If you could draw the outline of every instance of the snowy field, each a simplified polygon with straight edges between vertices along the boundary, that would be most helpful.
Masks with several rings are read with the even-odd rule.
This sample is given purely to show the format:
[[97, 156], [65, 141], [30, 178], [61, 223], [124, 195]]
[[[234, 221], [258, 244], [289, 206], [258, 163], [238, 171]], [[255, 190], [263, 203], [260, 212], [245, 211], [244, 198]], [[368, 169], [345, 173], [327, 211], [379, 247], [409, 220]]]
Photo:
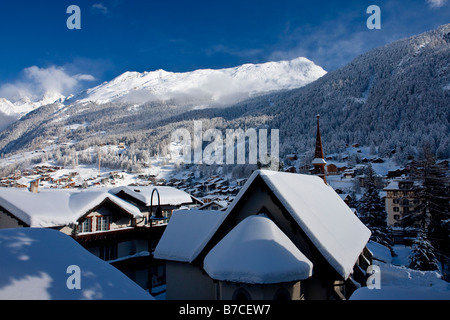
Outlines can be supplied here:
[[389, 250], [384, 250], [379, 246], [368, 245], [375, 257], [388, 262], [374, 260], [373, 264], [380, 267], [381, 282], [380, 289], [369, 289], [368, 287], [360, 288], [352, 295], [351, 300], [450, 300], [450, 283], [441, 279], [440, 273], [432, 271], [421, 271], [410, 269], [404, 266], [409, 264], [408, 257], [410, 253], [410, 248], [400, 245], [394, 246], [394, 250], [398, 256], [392, 257], [388, 254]]

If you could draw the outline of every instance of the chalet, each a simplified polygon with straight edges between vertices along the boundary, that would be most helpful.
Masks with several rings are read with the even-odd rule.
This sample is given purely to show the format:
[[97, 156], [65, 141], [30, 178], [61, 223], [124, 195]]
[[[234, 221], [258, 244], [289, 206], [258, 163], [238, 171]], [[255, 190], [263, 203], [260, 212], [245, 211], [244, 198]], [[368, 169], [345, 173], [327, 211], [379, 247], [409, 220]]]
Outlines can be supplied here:
[[329, 175], [337, 175], [339, 171], [338, 172], [338, 167], [334, 164], [329, 164], [326, 166], [326, 170]]
[[344, 202], [348, 205], [349, 205], [352, 200], [352, 197], [348, 194], [340, 193], [339, 195]]
[[403, 168], [404, 169], [400, 169], [392, 170], [388, 171], [387, 178], [387, 179], [396, 178], [400, 177], [404, 175], [406, 175], [410, 172], [407, 169]]
[[[384, 180], [383, 176], [379, 175], [375, 175], [371, 178], [373, 179], [373, 183], [375, 184], [376, 188], [383, 188], [384, 186]], [[367, 185], [368, 177], [365, 174], [357, 176], [359, 186], [363, 187], [367, 187]]]
[[347, 170], [343, 171], [342, 176], [344, 178], [350, 179], [355, 177], [355, 170], [353, 169], [345, 169]]
[[128, 186], [121, 186], [110, 190], [110, 193], [133, 204], [135, 206], [139, 208], [143, 215], [142, 219], [137, 222], [138, 226], [148, 225], [150, 221], [150, 217], [158, 204], [160, 205], [164, 216], [169, 220], [174, 210], [180, 209], [181, 206], [194, 207], [199, 205], [203, 205], [203, 203], [186, 192], [169, 186], [138, 186], [134, 187]]
[[56, 190], [44, 189], [37, 191], [37, 180], [31, 183], [30, 191], [16, 188], [2, 188], [0, 195], [0, 229], [25, 227], [40, 228], [51, 228], [70, 235], [76, 232], [83, 233], [99, 231], [107, 231], [132, 226], [142, 215], [136, 207], [103, 190], [88, 191]]
[[344, 167], [338, 167], [338, 172], [341, 173], [347, 170], [349, 168], [346, 166], [342, 166]]
[[284, 168], [283, 171], [285, 172], [296, 173], [297, 171], [295, 166], [288, 166]]
[[155, 258], [166, 261], [166, 299], [186, 300], [205, 299], [209, 300], [258, 299], [347, 299], [357, 287], [365, 285], [365, 271], [371, 263], [372, 256], [366, 246], [371, 233], [353, 213], [329, 185], [316, 176], [258, 170], [254, 172], [233, 202], [226, 211], [206, 211], [196, 210], [175, 212], [155, 250]]
[[226, 210], [226, 209], [228, 206], [228, 202], [223, 200], [222, 201], [218, 200], [214, 200], [199, 207], [198, 209], [201, 210]]
[[165, 225], [152, 228], [152, 225], [142, 225], [145, 215], [139, 208], [104, 189], [82, 190], [42, 189], [38, 191], [36, 186], [29, 191], [21, 189], [5, 188], [0, 189], [0, 229], [21, 228], [44, 228], [56, 230], [71, 236], [80, 244], [90, 252], [96, 256], [111, 263], [145, 289], [148, 289], [151, 284], [158, 284], [158, 280], [164, 277], [163, 270], [156, 264], [152, 263], [151, 254], [152, 248], [156, 245], [165, 229]]
[[[117, 238], [111, 242], [109, 238], [120, 232], [132, 230], [138, 220], [142, 218], [142, 214], [137, 207], [103, 190], [87, 191], [44, 189], [38, 191], [32, 188], [32, 192], [21, 189], [6, 188], [1, 190], [0, 197], [0, 229], [11, 228], [47, 228], [57, 230], [73, 237], [95, 255], [105, 260], [113, 259], [135, 253], [133, 249], [137, 246], [126, 241], [118, 243]], [[94, 238], [103, 238], [102, 242], [90, 241]]]
[[286, 160], [293, 161], [298, 160], [298, 155], [296, 154], [289, 154], [286, 156]]
[[298, 172], [302, 174], [311, 174], [313, 171], [313, 167], [312, 169], [311, 165], [307, 164], [304, 164], [299, 167]]

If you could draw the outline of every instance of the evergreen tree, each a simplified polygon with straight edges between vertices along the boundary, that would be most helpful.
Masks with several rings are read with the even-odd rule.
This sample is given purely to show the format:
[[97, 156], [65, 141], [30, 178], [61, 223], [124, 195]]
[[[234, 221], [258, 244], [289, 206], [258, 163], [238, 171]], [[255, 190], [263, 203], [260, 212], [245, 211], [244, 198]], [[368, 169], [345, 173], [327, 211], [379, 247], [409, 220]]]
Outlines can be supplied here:
[[362, 222], [372, 231], [371, 240], [384, 245], [392, 249], [391, 246], [392, 242], [388, 234], [387, 220], [387, 216], [383, 199], [380, 196], [375, 183], [375, 172], [370, 163], [366, 170], [365, 192], [359, 202], [358, 209], [361, 215]]
[[409, 268], [425, 271], [431, 271], [438, 270], [439, 264], [434, 252], [434, 248], [430, 241], [426, 238], [426, 234], [422, 232], [413, 242], [413, 247], [412, 252], [409, 258], [410, 262]]
[[404, 222], [412, 224], [421, 221], [423, 232], [426, 232], [428, 238], [441, 253], [448, 256], [450, 251], [450, 234], [448, 221], [450, 221], [450, 182], [447, 162], [437, 163], [432, 155], [428, 150], [423, 151], [424, 158], [414, 163], [411, 167], [411, 176], [416, 180], [420, 182], [422, 187], [419, 196], [421, 203], [415, 213], [406, 218]]

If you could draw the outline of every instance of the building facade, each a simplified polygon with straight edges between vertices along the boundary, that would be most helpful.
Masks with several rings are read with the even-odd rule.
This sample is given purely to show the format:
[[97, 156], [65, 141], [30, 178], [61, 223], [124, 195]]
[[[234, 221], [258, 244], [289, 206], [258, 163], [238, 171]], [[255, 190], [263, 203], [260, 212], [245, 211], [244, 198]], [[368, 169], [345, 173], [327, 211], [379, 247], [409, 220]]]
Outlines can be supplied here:
[[[395, 227], [403, 227], [402, 219], [409, 215], [420, 212], [420, 206], [423, 200], [420, 196], [421, 188], [419, 185], [412, 180], [402, 179], [393, 180], [393, 181], [383, 189], [386, 191], [385, 205], [388, 218], [387, 221], [388, 226]], [[418, 221], [416, 226], [421, 227], [423, 222]]]
[[364, 286], [366, 282], [365, 270], [371, 263], [372, 257], [366, 246], [371, 233], [332, 189], [316, 176], [259, 170], [254, 172], [234, 201], [226, 211], [211, 212], [198, 210], [175, 213], [155, 251], [155, 258], [166, 262], [166, 299], [185, 300], [279, 299], [308, 300], [347, 299], [358, 286]]

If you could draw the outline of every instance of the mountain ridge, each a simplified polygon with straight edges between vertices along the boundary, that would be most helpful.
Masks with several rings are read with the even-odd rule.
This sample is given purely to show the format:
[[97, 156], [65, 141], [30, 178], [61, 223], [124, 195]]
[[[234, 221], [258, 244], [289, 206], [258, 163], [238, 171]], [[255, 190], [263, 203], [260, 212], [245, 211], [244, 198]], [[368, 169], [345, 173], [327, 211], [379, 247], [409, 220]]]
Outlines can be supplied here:
[[[194, 108], [188, 103], [183, 106], [176, 104], [173, 99], [135, 104], [119, 100], [102, 104], [98, 104], [88, 101], [61, 107], [57, 105], [31, 113], [0, 134], [0, 154], [47, 147], [48, 150], [67, 150], [73, 148], [82, 155], [88, 148], [100, 145], [115, 145], [122, 141], [130, 148], [123, 154], [102, 155], [102, 161], [115, 168], [130, 167], [129, 162], [138, 162], [150, 155], [167, 153], [170, 143], [171, 133], [178, 128], [191, 128], [194, 120], [202, 121], [204, 130], [214, 128], [221, 130], [241, 128], [280, 129], [280, 155], [291, 153], [305, 154], [304, 163], [308, 163], [315, 144], [316, 115], [321, 114], [322, 138], [326, 154], [338, 154], [346, 145], [356, 143], [372, 147], [381, 155], [393, 156], [400, 164], [410, 157], [417, 156], [424, 145], [428, 145], [439, 159], [450, 158], [450, 90], [446, 89], [450, 84], [450, 23], [431, 31], [377, 48], [359, 56], [342, 68], [335, 70], [300, 88], [261, 95], [227, 106]], [[79, 161], [85, 163], [91, 163], [95, 157], [84, 154]]]
[[246, 64], [232, 68], [216, 69], [202, 69], [186, 72], [171, 72], [160, 69], [141, 73], [128, 71], [111, 80], [77, 94], [72, 94], [66, 97], [59, 93], [51, 92], [46, 92], [44, 96], [33, 100], [28, 97], [23, 97], [18, 101], [13, 102], [0, 97], [0, 131], [28, 113], [40, 107], [48, 104], [59, 103], [66, 105], [93, 102], [97, 104], [101, 104], [113, 102], [144, 103], [152, 101], [164, 101], [171, 100], [178, 104], [197, 105], [204, 107], [212, 105], [220, 105], [231, 104], [259, 94], [273, 91], [297, 88], [307, 84], [326, 74], [326, 71], [306, 58], [301, 57], [288, 61], [279, 61], [256, 64]]
[[289, 61], [279, 61], [256, 64], [246, 64], [232, 68], [216, 69], [200, 69], [188, 72], [170, 72], [161, 69], [144, 73], [128, 71], [107, 82], [101, 84], [67, 100], [66, 103], [83, 102], [107, 103], [117, 101], [125, 101], [133, 103], [143, 103], [152, 101], [181, 100], [186, 99], [194, 103], [198, 101], [223, 105], [235, 102], [259, 93], [296, 88], [303, 86], [323, 76], [327, 72], [306, 58], [300, 57]]

